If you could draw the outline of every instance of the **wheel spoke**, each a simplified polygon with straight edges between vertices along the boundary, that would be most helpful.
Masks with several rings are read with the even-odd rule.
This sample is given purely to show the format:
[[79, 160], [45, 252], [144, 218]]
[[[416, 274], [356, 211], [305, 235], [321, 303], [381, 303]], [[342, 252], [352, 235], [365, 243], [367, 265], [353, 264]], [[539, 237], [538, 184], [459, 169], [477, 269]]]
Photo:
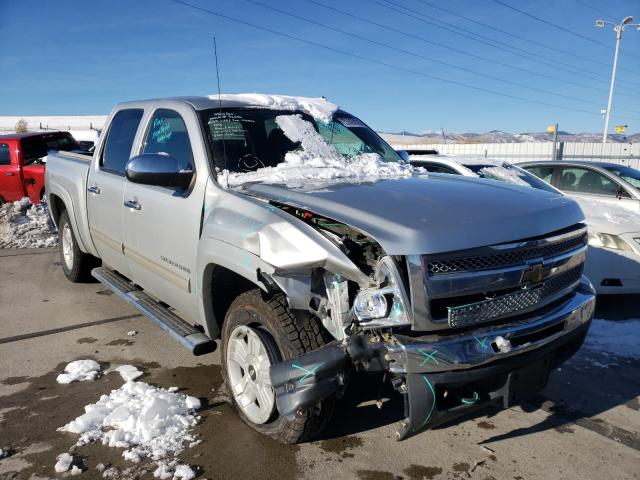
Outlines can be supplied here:
[[273, 405], [273, 395], [269, 387], [262, 387], [258, 386], [255, 391], [260, 409], [266, 411], [270, 412]]

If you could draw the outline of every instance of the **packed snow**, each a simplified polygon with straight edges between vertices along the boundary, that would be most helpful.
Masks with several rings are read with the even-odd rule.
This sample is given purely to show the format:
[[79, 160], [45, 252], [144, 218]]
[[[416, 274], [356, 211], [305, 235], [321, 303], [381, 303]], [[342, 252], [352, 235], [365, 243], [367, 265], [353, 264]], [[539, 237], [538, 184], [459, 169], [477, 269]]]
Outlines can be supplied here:
[[305, 120], [299, 115], [281, 115], [276, 117], [276, 122], [288, 138], [294, 142], [300, 142], [301, 148], [287, 153], [283, 162], [274, 167], [266, 167], [250, 172], [223, 172], [220, 180], [223, 185], [236, 186], [249, 182], [287, 183], [302, 180], [323, 181], [337, 179], [358, 179], [365, 180], [379, 178], [408, 177], [416, 173], [423, 173], [424, 169], [414, 167], [407, 163], [386, 162], [378, 154], [366, 153], [349, 158], [342, 156], [335, 146], [328, 144], [311, 123]]
[[84, 360], [77, 360], [70, 363], [65, 367], [65, 372], [57, 376], [57, 382], [61, 384], [68, 384], [77, 381], [86, 381], [95, 380], [100, 374], [100, 365], [95, 361], [86, 359]]
[[27, 197], [15, 202], [0, 205], [0, 248], [38, 248], [55, 247], [58, 242], [57, 230], [49, 217], [46, 204], [33, 205]]
[[586, 340], [586, 347], [593, 350], [603, 352], [622, 357], [626, 357], [640, 359], [640, 343], [638, 340], [640, 337], [640, 319], [620, 320], [612, 321], [600, 319], [594, 319], [588, 333]]
[[[197, 424], [199, 417], [193, 412], [202, 406], [197, 398], [178, 393], [175, 388], [165, 389], [152, 386], [142, 382], [127, 381], [123, 386], [102, 397], [95, 403], [85, 406], [85, 413], [58, 430], [80, 435], [77, 446], [99, 441], [111, 447], [124, 448], [123, 458], [137, 463], [146, 458], [159, 461], [169, 456], [174, 456], [182, 451], [184, 442], [193, 442], [198, 441], [190, 430]], [[177, 468], [175, 463], [170, 463], [168, 467]]]
[[115, 369], [121, 376], [125, 381], [132, 381], [140, 377], [144, 373], [138, 369], [134, 366], [130, 365], [122, 365]]
[[69, 471], [72, 465], [73, 457], [68, 453], [63, 453], [57, 456], [57, 461], [54, 468], [57, 473], [61, 473]]
[[325, 123], [329, 122], [334, 112], [338, 109], [337, 105], [321, 97], [314, 98], [310, 97], [300, 97], [280, 95], [273, 95], [254, 93], [245, 93], [241, 94], [232, 94], [210, 95], [209, 98], [216, 101], [219, 99], [225, 102], [236, 102], [248, 104], [250, 107], [265, 108], [273, 110], [292, 111], [302, 111]]

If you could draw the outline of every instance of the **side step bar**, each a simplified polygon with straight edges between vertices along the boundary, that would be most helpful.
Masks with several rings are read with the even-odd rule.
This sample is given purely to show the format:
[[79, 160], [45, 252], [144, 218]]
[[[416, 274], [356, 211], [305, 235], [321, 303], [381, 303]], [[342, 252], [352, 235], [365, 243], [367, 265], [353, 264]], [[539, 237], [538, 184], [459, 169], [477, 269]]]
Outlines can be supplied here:
[[184, 346], [190, 350], [194, 355], [200, 355], [214, 351], [216, 346], [214, 341], [203, 333], [176, 315], [169, 309], [161, 305], [118, 273], [106, 268], [102, 267], [93, 269], [91, 273], [93, 277], [113, 291], [118, 296], [129, 303], [163, 329], [169, 333]]

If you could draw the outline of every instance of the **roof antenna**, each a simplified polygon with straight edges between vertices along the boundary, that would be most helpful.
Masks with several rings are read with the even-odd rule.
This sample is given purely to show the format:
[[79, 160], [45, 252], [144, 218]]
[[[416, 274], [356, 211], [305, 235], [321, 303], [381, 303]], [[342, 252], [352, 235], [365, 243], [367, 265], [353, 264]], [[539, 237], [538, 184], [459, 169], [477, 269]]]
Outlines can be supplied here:
[[223, 119], [221, 96], [220, 77], [219, 72], [218, 59], [216, 38], [214, 34], [213, 40], [214, 42], [214, 49], [216, 70], [217, 82], [218, 93], [219, 113], [219, 120], [221, 127], [222, 136], [223, 156], [223, 161], [224, 169], [226, 172], [226, 184], [224, 187], [228, 189], [229, 187], [228, 179], [229, 173], [227, 166], [227, 159], [225, 141], [225, 127]]

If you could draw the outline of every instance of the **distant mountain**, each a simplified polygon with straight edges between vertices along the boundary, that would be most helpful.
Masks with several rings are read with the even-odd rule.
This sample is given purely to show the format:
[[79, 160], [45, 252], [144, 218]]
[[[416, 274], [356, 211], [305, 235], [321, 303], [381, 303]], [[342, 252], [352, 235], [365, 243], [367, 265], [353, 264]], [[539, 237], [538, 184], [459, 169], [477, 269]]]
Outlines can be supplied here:
[[[436, 133], [414, 134], [408, 132], [392, 133], [379, 132], [381, 136], [390, 143], [403, 144], [425, 144], [446, 143], [466, 143], [470, 144], [483, 143], [512, 143], [535, 142], [553, 142], [553, 136], [545, 132], [510, 133], [497, 130], [493, 130], [485, 133], [446, 133], [443, 140], [442, 134]], [[599, 143], [602, 139], [602, 134], [596, 133], [571, 133], [563, 131], [558, 131], [558, 141], [584, 143]], [[609, 135], [609, 141], [617, 143], [635, 143], [640, 142], [640, 133], [630, 134], [631, 135], [615, 134]]]

